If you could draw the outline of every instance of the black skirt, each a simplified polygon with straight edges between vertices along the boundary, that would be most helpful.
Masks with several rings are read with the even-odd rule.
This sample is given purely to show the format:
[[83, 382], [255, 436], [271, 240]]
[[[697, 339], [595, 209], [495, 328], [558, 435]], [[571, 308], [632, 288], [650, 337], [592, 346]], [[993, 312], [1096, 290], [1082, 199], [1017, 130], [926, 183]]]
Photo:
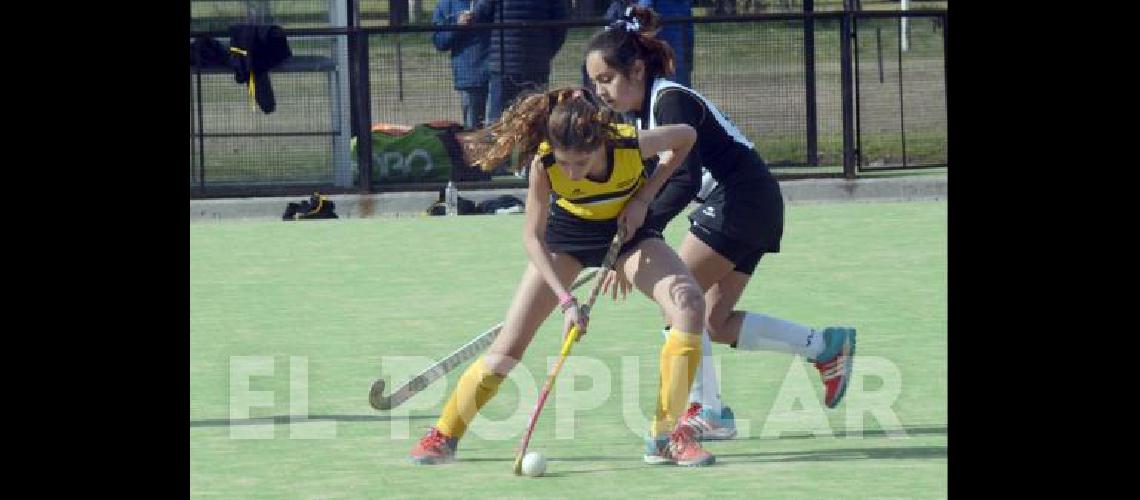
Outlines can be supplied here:
[[768, 253], [779, 253], [784, 223], [784, 203], [778, 182], [771, 175], [732, 180], [720, 184], [706, 197], [705, 202], [689, 215], [689, 219], [746, 247]]
[[[553, 203], [545, 232], [545, 241], [548, 249], [552, 252], [569, 255], [575, 258], [585, 267], [596, 267], [600, 265], [617, 230], [617, 219], [599, 220], [589, 220], [578, 218]], [[644, 223], [629, 241], [624, 244], [619, 252], [619, 257], [631, 251], [642, 241], [649, 238], [662, 238], [660, 231]]]

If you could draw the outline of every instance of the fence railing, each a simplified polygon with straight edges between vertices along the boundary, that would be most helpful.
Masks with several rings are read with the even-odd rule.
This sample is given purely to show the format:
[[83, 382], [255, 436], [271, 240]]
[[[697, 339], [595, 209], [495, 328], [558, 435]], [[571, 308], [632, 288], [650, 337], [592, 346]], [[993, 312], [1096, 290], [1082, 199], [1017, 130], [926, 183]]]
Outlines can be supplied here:
[[[691, 23], [694, 32], [692, 87], [717, 104], [751, 140], [778, 177], [852, 177], [879, 170], [948, 167], [946, 54], [947, 14], [945, 10], [863, 11], [837, 11], [670, 18], [665, 24]], [[462, 121], [460, 97], [453, 87], [450, 54], [436, 50], [428, 38], [437, 31], [497, 33], [500, 29], [567, 30], [566, 41], [553, 60], [549, 86], [581, 85], [585, 41], [606, 23], [600, 19], [448, 26], [412, 25], [362, 26], [358, 0], [331, 0], [327, 19], [311, 19], [322, 27], [285, 29], [294, 57], [270, 72], [278, 109], [268, 115], [251, 106], [246, 88], [234, 82], [232, 70], [191, 66], [190, 197], [292, 195], [317, 189], [328, 193], [439, 189], [437, 184], [389, 184], [373, 178], [371, 140], [358, 140], [355, 154], [350, 154], [353, 138], [369, 137], [373, 122], [414, 125], [435, 120]], [[211, 29], [191, 32], [191, 38], [211, 36], [225, 43], [229, 32], [207, 24]], [[509, 177], [486, 185], [517, 186], [523, 182]]]

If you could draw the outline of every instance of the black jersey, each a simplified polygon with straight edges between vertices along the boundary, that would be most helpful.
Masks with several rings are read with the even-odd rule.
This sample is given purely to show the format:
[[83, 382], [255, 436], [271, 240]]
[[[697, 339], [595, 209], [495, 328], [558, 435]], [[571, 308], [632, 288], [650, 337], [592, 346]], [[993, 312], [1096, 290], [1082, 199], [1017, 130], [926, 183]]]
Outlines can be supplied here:
[[[688, 180], [695, 177], [695, 183], [700, 184], [700, 168], [707, 170], [715, 180], [721, 183], [767, 178], [771, 176], [752, 143], [719, 109], [696, 91], [666, 79], [658, 78], [649, 89], [638, 124], [640, 129], [649, 129], [661, 124], [685, 123], [695, 128], [699, 137], [693, 152], [682, 166], [687, 170]], [[695, 174], [688, 170], [698, 170]]]
[[[651, 207], [645, 223], [661, 228], [700, 193], [707, 201], [689, 216], [690, 220], [748, 247], [754, 247], [766, 252], [778, 252], [783, 228], [783, 201], [778, 184], [749, 140], [740, 131], [717, 107], [695, 91], [669, 80], [658, 78], [647, 91], [642, 111], [638, 119], [639, 128], [651, 129], [659, 125], [684, 123], [696, 128], [698, 139], [690, 154], [663, 188]], [[707, 171], [712, 182], [706, 182], [702, 190], [702, 170]]]

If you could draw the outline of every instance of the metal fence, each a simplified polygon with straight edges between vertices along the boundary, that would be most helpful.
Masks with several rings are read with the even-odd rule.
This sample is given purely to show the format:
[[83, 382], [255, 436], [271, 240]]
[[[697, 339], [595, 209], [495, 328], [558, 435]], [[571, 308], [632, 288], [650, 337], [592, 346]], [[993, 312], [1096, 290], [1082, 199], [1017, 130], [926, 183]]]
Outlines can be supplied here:
[[[361, 141], [355, 155], [349, 154], [352, 137], [368, 136], [372, 122], [414, 125], [435, 120], [462, 121], [459, 94], [453, 89], [450, 56], [433, 48], [429, 38], [434, 31], [497, 33], [501, 26], [536, 30], [567, 29], [566, 41], [552, 62], [550, 87], [581, 84], [585, 41], [606, 22], [593, 15], [523, 26], [502, 24], [431, 26], [429, 17], [408, 25], [410, 3], [375, 0], [286, 0], [274, 1], [192, 0], [191, 39], [210, 36], [228, 44], [228, 25], [244, 22], [283, 25], [294, 57], [271, 71], [277, 111], [267, 114], [252, 106], [245, 87], [236, 83], [230, 69], [191, 67], [190, 197], [288, 195], [319, 189], [328, 193], [439, 188], [435, 185], [383, 184], [372, 178], [370, 141]], [[848, 9], [737, 15], [717, 15], [666, 19], [668, 25], [691, 23], [694, 33], [692, 87], [717, 104], [753, 142], [778, 177], [853, 177], [876, 170], [948, 167], [947, 139], [946, 10], [857, 10], [857, 1], [846, 0]], [[518, 185], [520, 181], [508, 179], [494, 185]], [[390, 25], [374, 25], [385, 14]], [[799, 5], [812, 8], [810, 0]]]

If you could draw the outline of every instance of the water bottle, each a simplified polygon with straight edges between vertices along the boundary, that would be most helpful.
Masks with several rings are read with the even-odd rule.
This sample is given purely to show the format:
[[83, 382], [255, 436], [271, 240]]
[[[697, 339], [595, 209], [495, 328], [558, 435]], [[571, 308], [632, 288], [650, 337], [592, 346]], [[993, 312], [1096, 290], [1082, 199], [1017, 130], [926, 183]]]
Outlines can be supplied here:
[[446, 215], [458, 215], [458, 193], [453, 181], [449, 181], [445, 190], [445, 195]]

